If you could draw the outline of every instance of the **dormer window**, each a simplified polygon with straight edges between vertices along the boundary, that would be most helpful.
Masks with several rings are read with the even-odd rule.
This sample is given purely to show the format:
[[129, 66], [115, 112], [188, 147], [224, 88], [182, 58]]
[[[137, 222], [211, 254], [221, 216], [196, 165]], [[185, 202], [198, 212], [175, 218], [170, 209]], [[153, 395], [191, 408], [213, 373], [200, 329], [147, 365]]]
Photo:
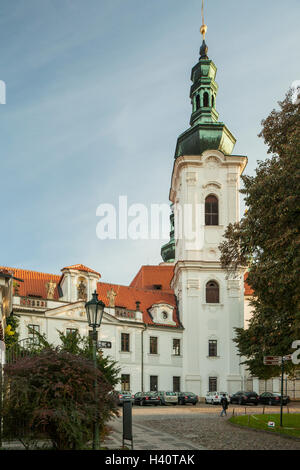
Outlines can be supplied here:
[[168, 319], [168, 313], [164, 311], [162, 314], [163, 319], [166, 320]]
[[155, 290], [162, 290], [162, 285], [160, 284], [154, 284], [153, 287]]

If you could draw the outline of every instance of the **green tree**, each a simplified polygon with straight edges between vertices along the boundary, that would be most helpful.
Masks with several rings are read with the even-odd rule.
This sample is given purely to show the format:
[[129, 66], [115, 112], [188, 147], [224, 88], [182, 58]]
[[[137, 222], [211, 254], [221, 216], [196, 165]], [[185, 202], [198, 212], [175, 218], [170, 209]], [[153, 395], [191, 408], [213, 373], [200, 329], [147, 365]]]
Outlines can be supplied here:
[[[248, 329], [236, 328], [236, 341], [239, 353], [243, 357], [252, 375], [265, 378], [279, 375], [279, 367], [263, 366], [263, 355], [283, 355], [293, 352], [291, 348], [292, 341], [300, 338], [300, 285], [299, 281], [300, 247], [300, 105], [292, 103], [291, 92], [288, 92], [284, 100], [279, 103], [280, 110], [273, 110], [263, 122], [260, 135], [268, 146], [268, 153], [272, 155], [264, 161], [259, 161], [255, 176], [242, 176], [244, 187], [240, 192], [245, 195], [247, 210], [239, 223], [229, 225], [224, 235], [225, 239], [220, 246], [222, 266], [228, 270], [229, 275], [234, 275], [241, 266], [248, 267], [248, 283], [255, 293], [252, 303], [253, 313]], [[289, 362], [286, 369], [292, 374], [296, 367]]]
[[[73, 354], [77, 354], [87, 358], [88, 359], [93, 360], [93, 349], [92, 342], [90, 338], [81, 336], [77, 330], [66, 334], [60, 331], [58, 331], [61, 344], [60, 348], [65, 351], [69, 352]], [[97, 362], [99, 370], [102, 372], [111, 385], [115, 387], [119, 382], [119, 375], [120, 369], [118, 366], [117, 362], [113, 360], [109, 357], [104, 356], [101, 350], [97, 354]]]
[[18, 343], [19, 337], [18, 328], [19, 324], [19, 320], [17, 316], [12, 314], [6, 318], [6, 325], [4, 339], [7, 351], [13, 347]]

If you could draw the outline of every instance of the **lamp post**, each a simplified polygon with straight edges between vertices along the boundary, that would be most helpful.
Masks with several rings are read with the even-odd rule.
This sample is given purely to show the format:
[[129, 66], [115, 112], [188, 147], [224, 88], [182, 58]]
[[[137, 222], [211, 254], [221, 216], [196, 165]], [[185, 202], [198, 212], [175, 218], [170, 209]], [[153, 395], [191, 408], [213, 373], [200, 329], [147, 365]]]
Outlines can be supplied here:
[[94, 425], [93, 432], [93, 450], [98, 450], [100, 445], [99, 436], [98, 413], [98, 386], [96, 370], [97, 370], [97, 357], [96, 353], [97, 349], [97, 328], [99, 328], [101, 324], [103, 316], [105, 304], [100, 300], [98, 300], [98, 296], [96, 290], [95, 290], [90, 301], [85, 304], [86, 313], [89, 326], [92, 328], [93, 332], [92, 338], [93, 344], [93, 359], [95, 370], [94, 391], [95, 395], [95, 399], [97, 410], [97, 414]]

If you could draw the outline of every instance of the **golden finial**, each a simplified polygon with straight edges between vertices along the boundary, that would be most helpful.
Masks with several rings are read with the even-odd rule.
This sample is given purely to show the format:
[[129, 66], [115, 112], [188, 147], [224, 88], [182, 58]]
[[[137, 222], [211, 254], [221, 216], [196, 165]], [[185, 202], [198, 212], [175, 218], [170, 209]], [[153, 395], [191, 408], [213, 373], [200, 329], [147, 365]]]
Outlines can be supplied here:
[[204, 22], [204, 0], [202, 0], [202, 24], [200, 29], [200, 33], [203, 35], [203, 39], [205, 42], [205, 37], [207, 30], [207, 26]]

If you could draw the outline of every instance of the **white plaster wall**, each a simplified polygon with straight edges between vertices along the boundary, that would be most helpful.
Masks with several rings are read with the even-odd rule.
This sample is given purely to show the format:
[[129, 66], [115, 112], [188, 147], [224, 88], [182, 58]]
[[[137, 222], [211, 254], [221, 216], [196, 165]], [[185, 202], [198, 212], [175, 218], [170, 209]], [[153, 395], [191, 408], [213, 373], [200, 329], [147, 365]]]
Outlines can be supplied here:
[[[123, 323], [114, 319], [109, 319], [103, 318], [103, 322], [98, 332], [98, 340], [109, 341], [113, 344], [111, 349], [103, 349], [103, 354], [110, 357], [117, 362], [120, 369], [120, 374], [130, 374], [131, 390], [133, 394], [141, 390], [141, 338], [144, 324], [139, 324]], [[158, 385], [165, 390], [173, 390], [173, 376], [181, 376], [182, 370], [182, 357], [174, 357], [172, 353], [173, 338], [178, 338], [182, 339], [182, 330], [174, 329], [153, 328], [149, 327], [144, 334], [144, 390], [147, 391], [150, 385], [150, 375], [158, 375]], [[67, 328], [77, 328], [79, 332], [82, 336], [87, 336], [89, 329], [85, 317], [78, 318], [80, 308], [75, 305], [76, 313], [70, 314], [70, 311], [62, 312], [60, 317], [52, 312], [47, 310], [46, 314], [24, 313], [18, 313], [20, 316], [20, 339], [28, 338], [28, 325], [33, 324], [40, 325], [40, 332], [46, 335], [48, 342], [59, 345], [59, 339], [58, 330], [65, 332]], [[121, 352], [121, 333], [130, 333], [130, 352]], [[150, 355], [150, 336], [158, 336], [158, 355]]]
[[[217, 377], [219, 390], [232, 393], [241, 388], [242, 374], [239, 357], [234, 343], [234, 327], [244, 326], [243, 303], [243, 272], [237, 280], [227, 280], [219, 261], [220, 253], [218, 248], [227, 224], [239, 221], [239, 180], [241, 169], [245, 162], [245, 157], [227, 157], [218, 151], [207, 151], [201, 156], [179, 157], [174, 168], [171, 192], [171, 201], [182, 208], [186, 204], [191, 204], [193, 209], [187, 220], [178, 217], [179, 212], [175, 210], [175, 225], [182, 238], [176, 241], [176, 264], [173, 286], [179, 301], [179, 308], [181, 320], [185, 329], [183, 335], [183, 373], [185, 388], [203, 397], [208, 390], [209, 377]], [[205, 198], [212, 193], [219, 199], [219, 226], [205, 226]], [[220, 304], [206, 304], [205, 295], [205, 285], [210, 280], [218, 281], [220, 289]], [[189, 222], [193, 230], [198, 233], [198, 244], [193, 246], [187, 238], [184, 228]], [[208, 357], [208, 339], [218, 339], [218, 358]]]

